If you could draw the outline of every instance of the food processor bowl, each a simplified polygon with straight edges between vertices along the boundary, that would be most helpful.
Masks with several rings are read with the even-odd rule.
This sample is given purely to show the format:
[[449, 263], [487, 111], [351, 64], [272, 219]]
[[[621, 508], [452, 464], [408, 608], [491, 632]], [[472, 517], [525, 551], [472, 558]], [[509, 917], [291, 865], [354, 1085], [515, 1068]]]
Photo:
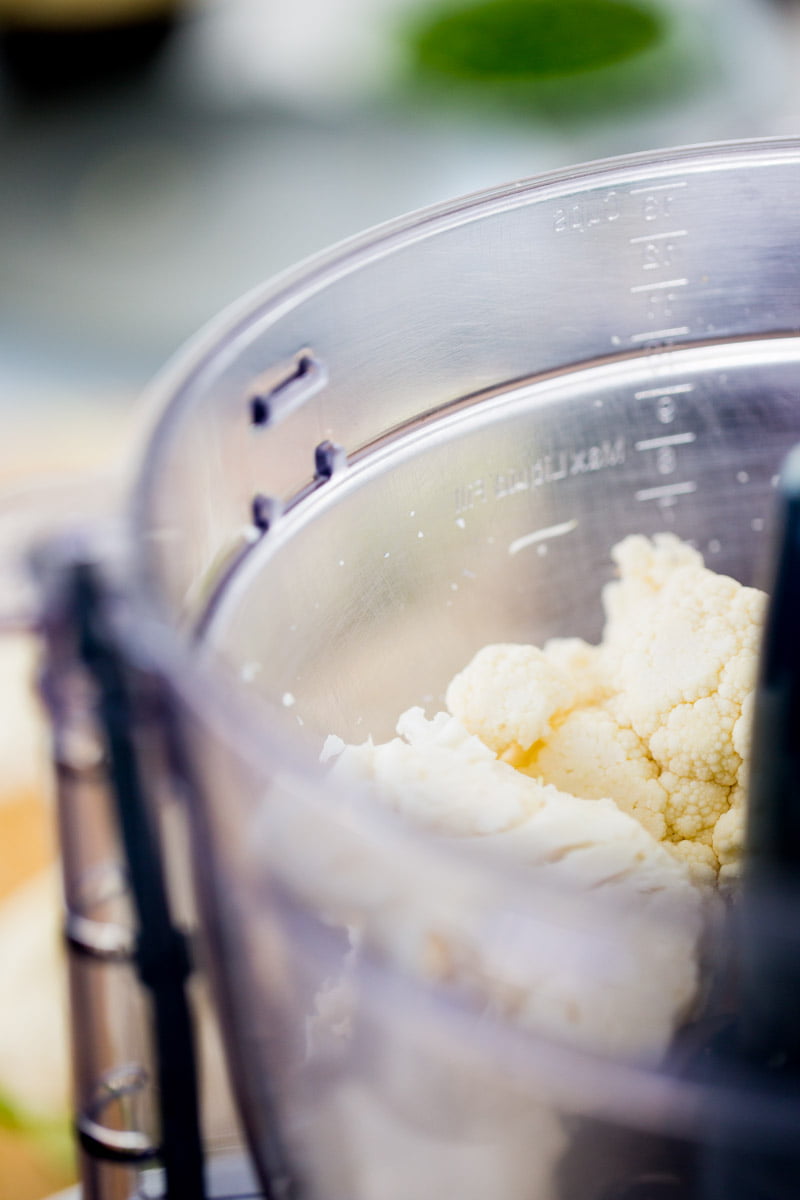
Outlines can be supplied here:
[[[130, 656], [157, 664], [177, 715], [202, 933], [242, 1119], [264, 1188], [327, 1200], [433, 1200], [452, 1190], [466, 1200], [567, 1200], [693, 1193], [702, 1148], [736, 1141], [781, 1153], [800, 1114], [800, 1097], [775, 1098], [696, 1071], [690, 1052], [680, 1062], [626, 1040], [624, 1008], [603, 1045], [581, 1030], [521, 1022], [508, 998], [566, 977], [587, 995], [611, 996], [635, 944], [672, 945], [686, 917], [676, 908], [617, 908], [601, 894], [546, 886], [504, 863], [411, 828], [331, 779], [319, 756], [329, 733], [351, 742], [391, 738], [398, 714], [413, 704], [439, 712], [448, 681], [482, 645], [577, 635], [596, 642], [602, 629], [601, 588], [613, 575], [610, 550], [625, 534], [669, 531], [693, 543], [713, 569], [761, 585], [776, 471], [800, 432], [800, 142], [775, 141], [699, 148], [615, 160], [511, 185], [411, 216], [332, 250], [256, 293], [200, 337], [154, 387], [152, 419], [127, 516], [126, 639]], [[730, 1013], [730, 998], [716, 991], [726, 951], [719, 906], [711, 905], [698, 1002], [684, 1021]], [[490, 987], [463, 967], [472, 955], [491, 967]]]

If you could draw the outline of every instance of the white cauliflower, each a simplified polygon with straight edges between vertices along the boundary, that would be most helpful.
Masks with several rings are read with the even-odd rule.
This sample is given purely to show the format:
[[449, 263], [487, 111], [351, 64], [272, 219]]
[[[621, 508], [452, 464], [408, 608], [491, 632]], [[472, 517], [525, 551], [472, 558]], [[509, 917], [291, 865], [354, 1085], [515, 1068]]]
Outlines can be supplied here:
[[[461, 719], [465, 726], [493, 750], [500, 754], [514, 742], [525, 750], [548, 735], [551, 718], [572, 708], [577, 699], [580, 676], [575, 676], [535, 646], [505, 645], [490, 645], [479, 651], [468, 669], [454, 678], [447, 691], [447, 707]], [[486, 681], [491, 681], [492, 703], [486, 704]]]
[[[400, 717], [397, 738], [383, 745], [346, 746], [331, 738], [324, 757], [336, 758], [331, 773], [341, 782], [361, 781], [377, 803], [440, 839], [456, 840], [548, 887], [547, 933], [526, 951], [484, 934], [480, 925], [497, 900], [489, 885], [442, 883], [441, 895], [421, 894], [373, 862], [325, 845], [327, 894], [337, 894], [340, 915], [413, 973], [468, 988], [494, 1010], [541, 1032], [611, 1053], [658, 1056], [693, 1003], [698, 981], [697, 949], [707, 889], [696, 885], [735, 875], [741, 850], [753, 687], [765, 596], [706, 569], [698, 552], [670, 535], [626, 538], [613, 552], [621, 576], [603, 591], [607, 624], [600, 646], [559, 638], [537, 647], [504, 644], [485, 647], [448, 686], [446, 712], [428, 721], [420, 708]], [[561, 921], [568, 934], [553, 940]]]
[[563, 791], [589, 799], [613, 798], [619, 808], [635, 817], [656, 840], [664, 840], [667, 830], [665, 815], [666, 795], [658, 776], [658, 770], [641, 740], [632, 729], [622, 727], [611, 712], [601, 706], [587, 706], [570, 712], [547, 741], [533, 753], [515, 764], [527, 774], [550, 782]]
[[[485, 648], [456, 679], [447, 694], [449, 708], [473, 732], [518, 769], [575, 795], [596, 799], [607, 796], [689, 864], [700, 878], [735, 874], [743, 837], [743, 793], [748, 765], [752, 699], [765, 595], [706, 568], [697, 550], [664, 533], [651, 541], [636, 535], [623, 540], [612, 552], [621, 576], [603, 591], [607, 620], [601, 647], [589, 647], [582, 643], [550, 643], [533, 658], [530, 646]], [[579, 673], [572, 686], [573, 704], [563, 698], [571, 693], [565, 682], [557, 690], [549, 680], [570, 674], [571, 663]], [[527, 689], [522, 676], [529, 661], [536, 664]], [[537, 692], [542, 676], [549, 684]], [[500, 711], [501, 721], [486, 715]], [[563, 645], [571, 645], [569, 659]]]
[[[615, 549], [614, 556], [621, 570], [621, 579], [607, 588], [604, 598], [609, 618], [604, 637], [609, 676], [613, 687], [612, 712], [640, 736], [658, 770], [668, 799], [664, 811], [667, 826], [666, 837], [680, 853], [687, 853], [686, 843], [710, 847], [718, 867], [722, 850], [729, 868], [740, 855], [743, 836], [741, 794], [746, 783], [753, 694], [766, 597], [762, 592], [705, 568], [699, 555], [681, 553], [677, 539], [664, 535], [650, 542], [642, 538], [628, 538]], [[724, 816], [721, 837], [716, 836], [717, 825]]]
[[[401, 715], [395, 740], [349, 746], [332, 736], [323, 751], [338, 802], [333, 807], [265, 802], [252, 826], [252, 870], [260, 885], [266, 846], [276, 873], [313, 912], [350, 933], [351, 947], [306, 1012], [306, 1052], [318, 1069], [311, 1095], [302, 1095], [303, 1154], [312, 1175], [329, 1182], [331, 1152], [338, 1166], [334, 1184], [343, 1194], [364, 1179], [386, 1200], [407, 1192], [406, 1173], [385, 1167], [412, 1155], [426, 1196], [449, 1190], [478, 1198], [491, 1187], [507, 1200], [554, 1196], [570, 1125], [547, 1092], [521, 1096], [505, 1069], [493, 1070], [482, 1037], [446, 1039], [398, 989], [395, 1007], [375, 1003], [365, 965], [386, 960], [403, 975], [458, 989], [483, 1009], [527, 1030], [598, 1053], [657, 1062], [697, 1001], [701, 931], [714, 895], [704, 884], [734, 875], [740, 857], [755, 664], [765, 597], [706, 569], [698, 552], [666, 534], [653, 540], [629, 537], [614, 550], [621, 577], [605, 589], [606, 629], [599, 647], [571, 637], [536, 646], [496, 645], [483, 648], [447, 688], [448, 712], [427, 720], [420, 708]], [[270, 978], [294, 1000], [294, 968], [277, 953]], [[345, 1129], [348, 1153], [335, 1157]]]

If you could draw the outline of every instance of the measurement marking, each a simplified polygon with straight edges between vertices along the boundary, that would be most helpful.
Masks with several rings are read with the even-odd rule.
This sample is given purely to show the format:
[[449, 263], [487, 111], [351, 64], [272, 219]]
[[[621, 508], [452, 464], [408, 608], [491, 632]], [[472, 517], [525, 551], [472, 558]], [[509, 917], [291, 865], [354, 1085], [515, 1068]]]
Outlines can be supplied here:
[[694, 391], [694, 383], [681, 383], [679, 384], [662, 386], [635, 392], [634, 399], [647, 399], [688, 393]]
[[540, 529], [513, 541], [508, 548], [508, 553], [513, 556], [529, 546], [570, 533], [578, 527], [578, 519], [573, 519], [563, 523]]
[[697, 489], [697, 484], [693, 481], [687, 481], [687, 482], [664, 485], [641, 490], [635, 493], [635, 497], [637, 501], [645, 501], [695, 493]]
[[696, 439], [696, 434], [693, 432], [686, 432], [673, 435], [668, 435], [640, 441], [635, 443], [635, 448], [638, 452], [670, 446], [693, 443]]
[[677, 181], [672, 183], [639, 187], [630, 189], [629, 195], [644, 194], [652, 192], [687, 187], [688, 185], [687, 181]]
[[688, 236], [688, 230], [677, 230], [673, 231], [637, 236], [629, 239], [629, 244], [647, 243], [658, 240]]
[[687, 286], [689, 282], [688, 278], [681, 278], [672, 280], [655, 282], [651, 284], [644, 284], [632, 286], [629, 291], [632, 293], [649, 292], [651, 291], [670, 288], [678, 288]]
[[690, 332], [689, 327], [684, 326], [652, 331], [637, 334], [631, 336], [630, 341], [636, 343], [648, 340], [673, 336], [684, 335]]

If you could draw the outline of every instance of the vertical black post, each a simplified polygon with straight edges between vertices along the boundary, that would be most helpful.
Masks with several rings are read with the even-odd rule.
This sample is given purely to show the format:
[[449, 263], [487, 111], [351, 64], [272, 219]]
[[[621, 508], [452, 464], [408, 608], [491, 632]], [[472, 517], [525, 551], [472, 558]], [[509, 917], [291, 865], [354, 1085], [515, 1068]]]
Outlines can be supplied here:
[[747, 839], [741, 903], [741, 995], [739, 1011], [740, 1046], [748, 1062], [778, 1064], [800, 1076], [800, 447], [789, 458], [780, 479], [772, 589], [764, 633], [754, 716], [752, 757], [749, 785]]
[[192, 968], [184, 935], [172, 923], [158, 836], [153, 826], [135, 742], [138, 712], [132, 671], [122, 656], [109, 629], [104, 598], [91, 565], [77, 564], [74, 569], [73, 607], [81, 657], [98, 691], [98, 713], [105, 737], [110, 783], [115, 799], [138, 924], [136, 958], [139, 975], [151, 998], [158, 1077], [162, 1154], [168, 1200], [201, 1200], [205, 1197], [202, 1146], [198, 1113], [197, 1080], [192, 1023], [185, 987]]
[[[755, 701], [744, 871], [734, 926], [739, 974], [736, 1025], [727, 1050], [728, 1065], [734, 1069], [728, 1085], [739, 1089], [738, 1101], [752, 1112], [764, 1096], [782, 1097], [785, 1104], [800, 1107], [800, 446], [788, 457], [779, 482], [772, 581], [763, 639]], [[736, 1143], [722, 1129], [718, 1149], [706, 1154], [703, 1200], [795, 1200], [800, 1194], [800, 1132], [797, 1146]]]

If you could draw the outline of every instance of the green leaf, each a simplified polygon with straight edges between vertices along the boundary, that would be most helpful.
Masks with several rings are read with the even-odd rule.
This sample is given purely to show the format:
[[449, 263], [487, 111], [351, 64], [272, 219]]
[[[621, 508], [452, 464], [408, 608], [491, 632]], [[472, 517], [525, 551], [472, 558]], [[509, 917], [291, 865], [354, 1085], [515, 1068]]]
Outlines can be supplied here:
[[663, 31], [663, 19], [649, 7], [626, 0], [487, 0], [457, 10], [448, 6], [420, 24], [412, 40], [419, 65], [429, 71], [465, 80], [503, 81], [557, 77], [598, 69], [629, 59], [658, 43]]

